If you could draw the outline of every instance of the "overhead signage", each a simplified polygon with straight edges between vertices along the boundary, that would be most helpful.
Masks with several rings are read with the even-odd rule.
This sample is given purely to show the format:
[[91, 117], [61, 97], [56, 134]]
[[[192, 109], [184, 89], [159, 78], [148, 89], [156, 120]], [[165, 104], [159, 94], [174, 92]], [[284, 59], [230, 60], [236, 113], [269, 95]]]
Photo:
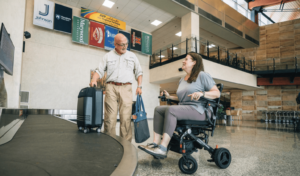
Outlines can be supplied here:
[[150, 55], [152, 54], [152, 35], [146, 34], [147, 33], [142, 33], [142, 53]]
[[115, 48], [114, 43], [114, 38], [117, 33], [118, 35], [118, 30], [109, 26], [105, 26], [105, 49], [110, 50], [114, 49]]
[[141, 51], [142, 40], [141, 35], [141, 31], [136, 31], [138, 30], [131, 29], [131, 49], [138, 51]]
[[102, 24], [91, 21], [90, 22], [89, 42], [89, 45], [95, 46], [97, 47], [104, 48], [105, 31], [105, 26]]
[[72, 41], [75, 42], [88, 45], [88, 40], [89, 20], [85, 19], [75, 16], [73, 16], [73, 24], [72, 37]]
[[127, 50], [130, 51], [130, 33], [124, 31], [120, 31], [118, 32], [122, 34], [127, 38], [128, 42]]
[[96, 21], [101, 23], [106, 24], [111, 26], [122, 30], [126, 30], [126, 22], [124, 22], [120, 20], [114, 18], [106, 15], [104, 14], [99, 13], [92, 10], [88, 9], [82, 7], [81, 10], [81, 16], [88, 19]]
[[72, 33], [72, 12], [73, 12], [72, 8], [67, 7], [59, 4], [55, 4], [54, 19], [54, 30], [60, 31], [63, 32], [70, 34]]
[[72, 8], [67, 7], [59, 4], [55, 4], [54, 21], [54, 30], [55, 30], [71, 34], [72, 30]]
[[35, 25], [43, 27], [50, 29], [53, 29], [53, 25], [54, 21], [53, 16], [54, 18], [54, 2], [53, 2], [49, 0], [35, 0], [34, 3], [34, 7], [33, 24]]

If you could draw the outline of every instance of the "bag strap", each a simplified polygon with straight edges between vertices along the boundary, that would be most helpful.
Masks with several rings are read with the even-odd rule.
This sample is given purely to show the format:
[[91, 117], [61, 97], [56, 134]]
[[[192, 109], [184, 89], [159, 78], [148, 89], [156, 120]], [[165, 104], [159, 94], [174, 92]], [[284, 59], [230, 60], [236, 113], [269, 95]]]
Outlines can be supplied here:
[[135, 107], [136, 107], [136, 112], [139, 112], [140, 110], [139, 111], [140, 107], [140, 101], [138, 96], [137, 95]]
[[142, 98], [141, 94], [140, 96], [139, 94], [140, 98], [140, 100], [142, 107], [142, 109], [145, 113], [145, 109], [144, 104]]

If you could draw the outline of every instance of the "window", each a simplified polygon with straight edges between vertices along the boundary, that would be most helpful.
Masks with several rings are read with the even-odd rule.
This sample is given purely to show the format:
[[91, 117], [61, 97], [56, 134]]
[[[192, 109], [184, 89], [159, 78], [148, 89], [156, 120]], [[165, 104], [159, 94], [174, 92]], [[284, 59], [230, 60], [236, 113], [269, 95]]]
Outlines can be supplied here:
[[272, 22], [270, 20], [260, 13], [259, 14], [259, 26], [264, 26], [265, 25], [272, 24]]
[[223, 0], [224, 3], [228, 4], [228, 5], [236, 10], [244, 16], [249, 19], [251, 19], [251, 13], [248, 9], [248, 3], [244, 0]]
[[238, 7], [237, 11], [243, 15], [247, 18], [248, 18], [247, 15], [247, 10], [242, 7], [243, 6], [238, 5]]
[[235, 2], [232, 0], [223, 0], [223, 2], [224, 2], [233, 8], [236, 9], [236, 2]]

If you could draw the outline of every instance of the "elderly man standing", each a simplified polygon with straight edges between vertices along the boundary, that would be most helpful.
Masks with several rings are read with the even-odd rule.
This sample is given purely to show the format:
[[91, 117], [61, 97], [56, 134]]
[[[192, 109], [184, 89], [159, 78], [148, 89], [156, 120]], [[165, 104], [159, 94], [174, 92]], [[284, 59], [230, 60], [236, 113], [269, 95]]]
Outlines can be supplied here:
[[132, 100], [132, 82], [134, 78], [138, 81], [138, 86], [136, 90], [136, 94], [142, 94], [142, 75], [143, 73], [138, 59], [134, 53], [127, 51], [128, 41], [124, 35], [119, 33], [114, 37], [114, 43], [115, 49], [109, 52], [103, 56], [100, 61], [99, 66], [96, 70], [90, 83], [91, 87], [97, 84], [97, 79], [101, 79], [104, 75], [105, 70], [107, 71], [106, 88], [105, 102], [104, 131], [109, 134], [114, 135], [116, 134], [116, 129], [117, 114], [119, 109], [120, 123], [120, 136], [131, 142], [132, 137], [131, 122]]

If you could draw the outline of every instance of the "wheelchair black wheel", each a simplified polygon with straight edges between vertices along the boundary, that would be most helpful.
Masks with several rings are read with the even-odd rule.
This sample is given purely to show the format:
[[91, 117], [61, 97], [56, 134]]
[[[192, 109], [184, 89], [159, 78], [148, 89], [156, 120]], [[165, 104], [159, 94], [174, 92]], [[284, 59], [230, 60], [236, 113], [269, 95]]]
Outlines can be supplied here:
[[184, 158], [185, 157], [181, 157], [178, 164], [181, 171], [186, 174], [192, 174], [196, 172], [198, 168], [198, 165], [196, 160], [191, 156], [187, 156]]
[[214, 159], [215, 163], [219, 168], [224, 169], [228, 167], [230, 165], [231, 161], [231, 155], [229, 151], [230, 150], [228, 150], [224, 148], [219, 148], [218, 150], [217, 148], [214, 154]]

